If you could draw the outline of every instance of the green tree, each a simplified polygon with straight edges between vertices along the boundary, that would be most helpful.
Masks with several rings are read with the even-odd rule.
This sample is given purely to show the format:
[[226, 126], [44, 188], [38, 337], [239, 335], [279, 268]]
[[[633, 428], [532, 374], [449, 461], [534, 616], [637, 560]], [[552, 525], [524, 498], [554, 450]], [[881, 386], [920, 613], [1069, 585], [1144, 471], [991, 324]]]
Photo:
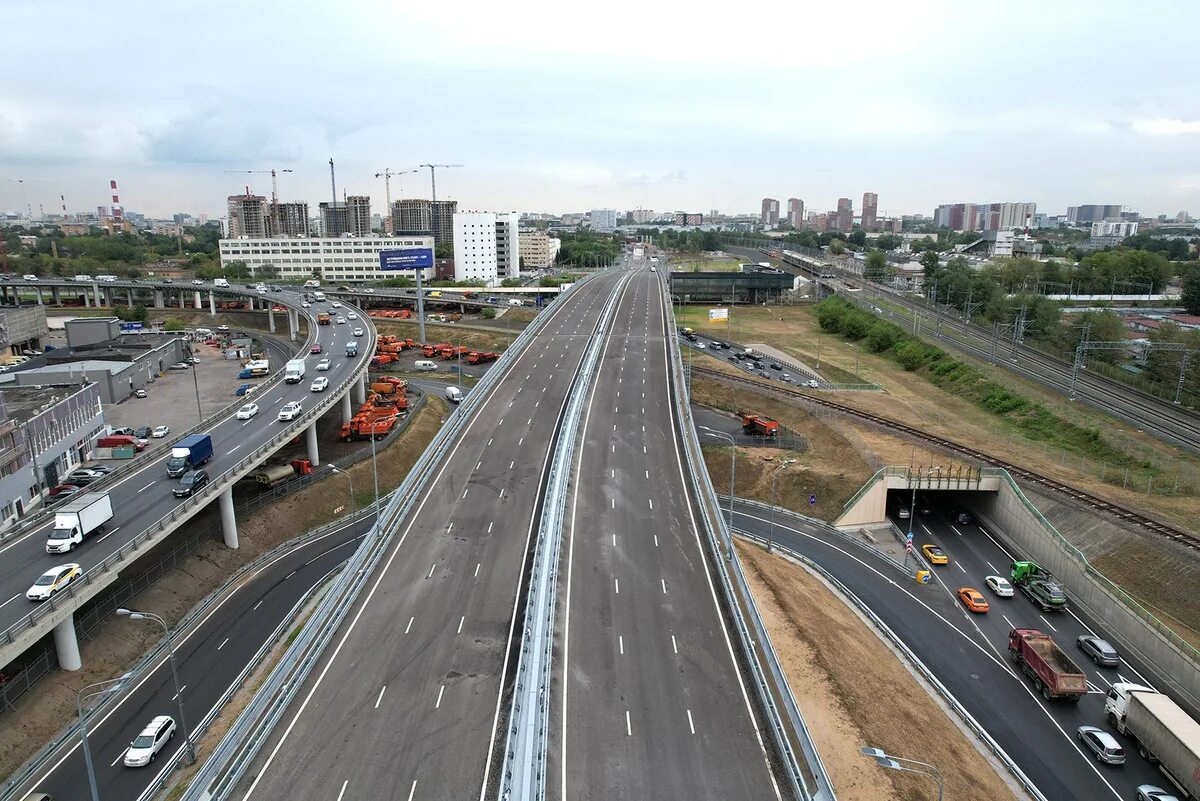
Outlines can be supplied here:
[[501, 287], [515, 287], [523, 285], [523, 281], [518, 278], [506, 278], [501, 281]]
[[846, 251], [845, 243], [840, 239], [835, 238], [829, 241], [829, 252], [835, 255], [841, 255]]
[[249, 267], [244, 261], [234, 260], [225, 265], [222, 272], [226, 278], [230, 280], [245, 281], [252, 275]]
[[1189, 315], [1200, 315], [1200, 269], [1193, 268], [1183, 277], [1181, 303]]
[[875, 247], [885, 251], [889, 251], [897, 249], [903, 242], [903, 238], [895, 234], [882, 234], [874, 240]]
[[480, 316], [484, 319], [490, 320], [495, 318], [497, 313], [495, 308], [491, 307], [485, 307], [480, 311]]
[[280, 274], [279, 268], [273, 263], [268, 262], [262, 264], [255, 268], [254, 273], [257, 278], [271, 280], [278, 279]]
[[864, 270], [864, 279], [877, 281], [884, 280], [888, 277], [888, 266], [885, 254], [881, 250], [875, 249], [871, 249], [866, 256]]
[[932, 282], [938, 271], [940, 264], [940, 258], [938, 254], [935, 250], [927, 250], [920, 256], [919, 263], [923, 266], [925, 282], [929, 283]]
[[173, 317], [167, 319], [164, 325], [164, 330], [171, 332], [181, 331], [185, 329], [184, 323], [180, 319]]
[[895, 352], [897, 360], [904, 369], [911, 372], [919, 368], [923, 362], [925, 354], [924, 349], [920, 342], [915, 340], [906, 340], [895, 344]]
[[860, 228], [855, 228], [847, 237], [848, 242], [860, 248], [865, 246], [867, 237], [865, 232]]

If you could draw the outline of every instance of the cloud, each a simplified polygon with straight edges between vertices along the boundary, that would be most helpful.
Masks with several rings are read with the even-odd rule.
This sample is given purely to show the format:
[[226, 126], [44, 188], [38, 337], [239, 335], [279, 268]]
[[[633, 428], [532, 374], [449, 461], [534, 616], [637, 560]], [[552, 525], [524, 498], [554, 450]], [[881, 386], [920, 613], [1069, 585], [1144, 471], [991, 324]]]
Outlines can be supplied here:
[[1158, 118], [1154, 119], [1137, 120], [1132, 123], [1132, 129], [1139, 133], [1160, 136], [1171, 136], [1191, 134], [1200, 134], [1200, 119], [1189, 120], [1166, 118]]

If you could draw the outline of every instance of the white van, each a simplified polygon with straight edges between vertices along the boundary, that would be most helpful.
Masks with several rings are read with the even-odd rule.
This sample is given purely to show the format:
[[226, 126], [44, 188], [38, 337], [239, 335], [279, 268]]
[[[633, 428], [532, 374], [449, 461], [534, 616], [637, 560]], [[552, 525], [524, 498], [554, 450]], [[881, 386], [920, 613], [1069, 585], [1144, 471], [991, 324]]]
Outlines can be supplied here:
[[516, 298], [511, 298], [506, 302], [511, 306], [523, 306], [524, 304], [523, 300]]
[[230, 288], [229, 280], [222, 278], [217, 278], [213, 280], [214, 287], [226, 288]]
[[417, 360], [414, 365], [415, 370], [420, 371], [437, 371], [437, 366], [434, 361], [426, 360]]

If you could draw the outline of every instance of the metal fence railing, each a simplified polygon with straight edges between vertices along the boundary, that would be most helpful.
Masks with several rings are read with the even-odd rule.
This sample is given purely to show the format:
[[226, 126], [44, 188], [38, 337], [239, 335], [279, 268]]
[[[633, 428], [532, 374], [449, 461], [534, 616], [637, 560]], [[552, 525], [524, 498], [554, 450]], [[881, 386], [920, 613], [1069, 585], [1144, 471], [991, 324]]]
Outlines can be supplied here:
[[544, 503], [538, 530], [528, 591], [524, 627], [506, 739], [499, 797], [508, 801], [543, 801], [546, 796], [548, 746], [550, 737], [550, 693], [562, 527], [572, 473], [577, 436], [592, 381], [596, 373], [608, 330], [623, 289], [631, 274], [627, 274], [614, 287], [591, 333], [587, 349], [568, 395], [547, 480]]
[[[298, 633], [277, 664], [185, 790], [181, 801], [218, 801], [229, 796], [300, 689], [306, 676], [320, 659], [388, 547], [401, 522], [412, 510], [437, 468], [473, 418], [537, 333], [542, 329], [551, 315], [539, 315], [518, 337], [454, 411], [380, 513], [375, 525], [320, 602], [306, 626]], [[582, 285], [583, 281], [559, 297], [556, 305]]]

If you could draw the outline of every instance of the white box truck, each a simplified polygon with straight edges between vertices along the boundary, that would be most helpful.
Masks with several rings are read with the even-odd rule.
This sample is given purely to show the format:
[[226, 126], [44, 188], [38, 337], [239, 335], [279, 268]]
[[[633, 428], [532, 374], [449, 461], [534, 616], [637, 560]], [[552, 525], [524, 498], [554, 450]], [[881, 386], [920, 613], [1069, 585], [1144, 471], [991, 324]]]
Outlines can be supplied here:
[[47, 553], [55, 554], [73, 551], [88, 536], [103, 531], [104, 526], [113, 516], [110, 496], [106, 493], [84, 493], [72, 499], [56, 511], [54, 527], [48, 534], [46, 545]]
[[214, 287], [229, 288], [230, 286], [228, 279], [222, 278], [217, 278], [213, 280]]
[[445, 395], [448, 401], [452, 403], [457, 404], [461, 402], [463, 395], [460, 389], [456, 386], [450, 386], [445, 389]]
[[286, 383], [299, 383], [303, 378], [305, 374], [305, 363], [304, 359], [294, 359], [288, 361], [285, 366], [285, 377], [284, 379]]
[[1169, 697], [1144, 686], [1126, 683], [1113, 683], [1105, 702], [1105, 715], [1117, 731], [1132, 738], [1140, 755], [1156, 764], [1166, 777], [1189, 797], [1200, 798], [1200, 725]]

